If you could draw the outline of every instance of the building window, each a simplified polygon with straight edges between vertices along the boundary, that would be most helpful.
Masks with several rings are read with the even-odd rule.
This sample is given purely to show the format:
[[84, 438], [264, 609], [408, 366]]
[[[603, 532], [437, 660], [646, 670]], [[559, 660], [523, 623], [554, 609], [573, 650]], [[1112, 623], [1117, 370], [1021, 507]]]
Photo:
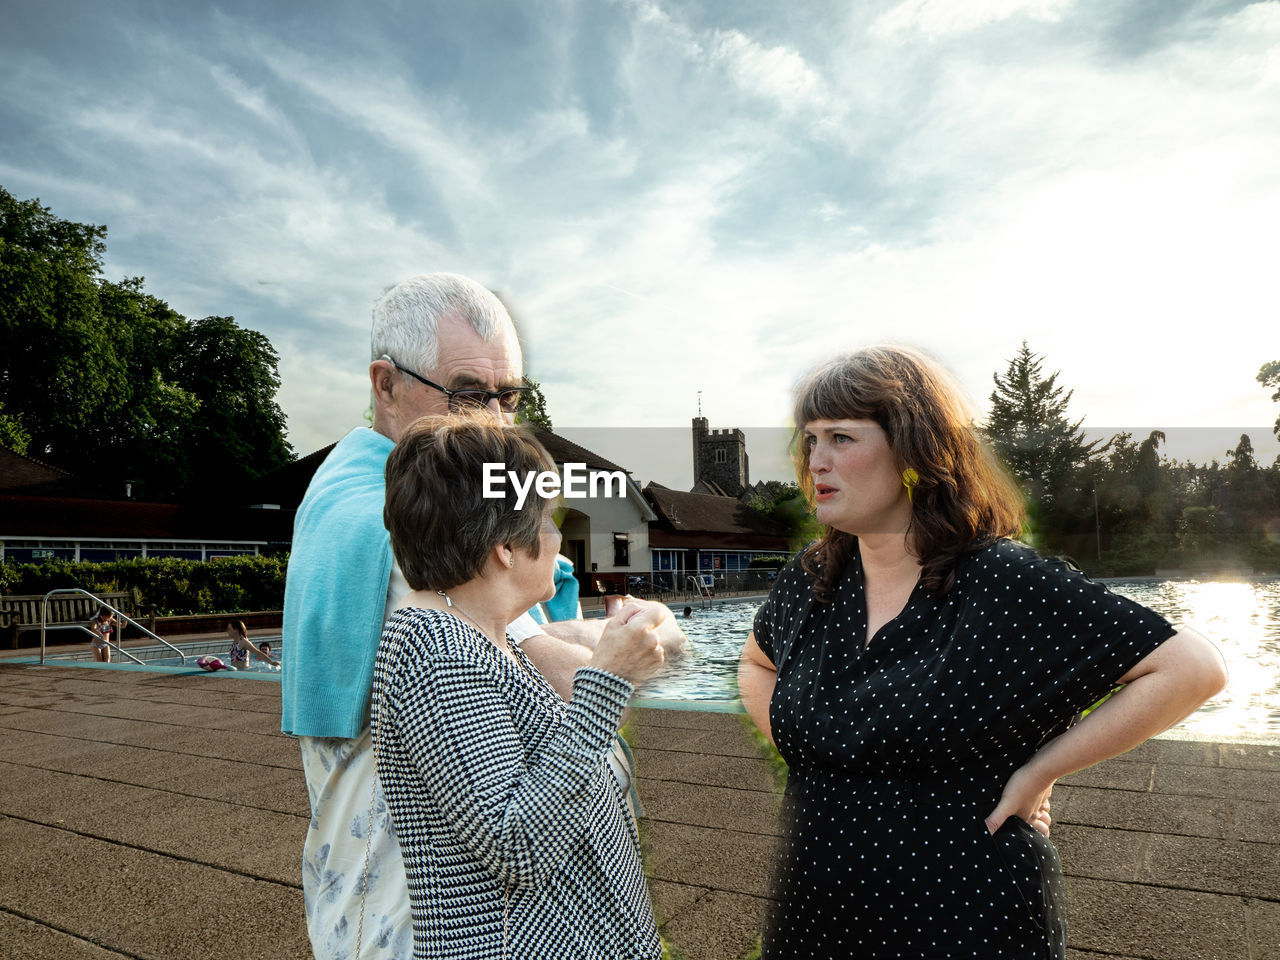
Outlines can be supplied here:
[[714, 450], [714, 462], [718, 464], [727, 463], [727, 451], [722, 448]]
[[624, 533], [615, 533], [613, 537], [614, 547], [614, 567], [629, 567], [629, 536]]

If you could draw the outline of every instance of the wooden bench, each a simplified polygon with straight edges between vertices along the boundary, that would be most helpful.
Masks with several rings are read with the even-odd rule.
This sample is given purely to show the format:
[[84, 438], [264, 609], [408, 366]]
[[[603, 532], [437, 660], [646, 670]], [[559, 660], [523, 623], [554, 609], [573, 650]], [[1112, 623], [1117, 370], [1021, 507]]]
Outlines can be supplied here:
[[[0, 646], [15, 649], [23, 645], [38, 646], [43, 595], [14, 595], [0, 597]], [[48, 599], [48, 625], [81, 623], [87, 626], [99, 609], [98, 601], [82, 594], [56, 594]], [[137, 598], [132, 590], [97, 594], [103, 602], [136, 619]], [[60, 629], [47, 634], [45, 643], [87, 643], [89, 638], [81, 632]], [[34, 633], [35, 637], [19, 638], [22, 633]]]

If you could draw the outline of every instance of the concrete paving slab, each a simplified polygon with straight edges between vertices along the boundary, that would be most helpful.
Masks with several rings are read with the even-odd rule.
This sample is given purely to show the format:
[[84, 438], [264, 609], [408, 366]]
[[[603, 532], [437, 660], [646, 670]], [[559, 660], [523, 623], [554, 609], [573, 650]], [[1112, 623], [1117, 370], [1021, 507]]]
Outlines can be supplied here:
[[1129, 762], [1176, 763], [1204, 766], [1221, 766], [1221, 747], [1216, 742], [1157, 739], [1152, 739], [1121, 755], [1118, 759]]
[[639, 726], [647, 729], [678, 728], [691, 728], [697, 730], [712, 730], [732, 735], [745, 729], [741, 713], [720, 713], [701, 711], [675, 709], [671, 710], [647, 708], [636, 708], [630, 712]]
[[759, 748], [747, 738], [735, 736], [733, 731], [718, 729], [702, 729], [690, 727], [663, 727], [652, 730], [640, 726], [640, 731], [647, 731], [649, 735], [640, 735], [633, 746], [645, 749], [656, 749], [721, 756], [735, 756], [760, 759]]
[[110, 960], [118, 960], [128, 955], [101, 947], [87, 940], [0, 910], [0, 956], [12, 960]]
[[642, 745], [634, 750], [638, 767], [648, 779], [752, 790], [760, 792], [773, 793], [776, 789], [771, 765], [765, 759], [733, 756], [719, 756], [673, 751], [645, 749]]
[[656, 880], [649, 878], [649, 889], [655, 915], [660, 928], [678, 916], [701, 897], [710, 892], [710, 888], [668, 881]]
[[1249, 960], [1243, 901], [1237, 898], [1125, 883], [1077, 878], [1069, 880], [1069, 941], [1077, 949], [1155, 960]]
[[34, 922], [64, 930], [91, 930], [100, 946], [133, 956], [170, 960], [189, 958], [205, 960], [296, 960], [309, 950], [304, 927], [298, 921], [302, 910], [301, 889], [241, 876], [48, 827], [8, 819], [0, 820], [0, 859], [11, 867], [0, 874], [0, 902]]
[[1213, 838], [1227, 838], [1231, 832], [1231, 821], [1228, 801], [1207, 797], [1175, 797], [1158, 794], [1075, 786], [1070, 788], [1070, 804], [1057, 802], [1060, 788], [1054, 788], [1052, 812], [1058, 824], [1071, 824]]
[[780, 833], [778, 818], [781, 798], [774, 793], [673, 782], [655, 783], [642, 775], [637, 781], [647, 819], [715, 828], [726, 827], [741, 831], [776, 836]]
[[1246, 904], [1245, 910], [1252, 960], [1275, 960], [1280, 957], [1280, 904], [1273, 901], [1249, 900]]
[[282, 763], [285, 757], [297, 752], [296, 742], [274, 730], [210, 730], [190, 726], [132, 718], [102, 718], [56, 710], [39, 711], [28, 710], [19, 715], [0, 718], [0, 728], [50, 734], [113, 744], [226, 759], [237, 758], [272, 763]]
[[1269, 802], [1246, 800], [1237, 800], [1229, 802], [1232, 826], [1231, 839], [1280, 845], [1280, 798]]
[[1162, 793], [1174, 795], [1200, 796], [1261, 801], [1272, 801], [1280, 797], [1280, 771], [1230, 768], [1209, 768], [1171, 764], [1157, 766], [1152, 789]]
[[1062, 783], [1068, 786], [1078, 786], [1146, 792], [1152, 788], [1156, 767], [1155, 763], [1129, 761], [1122, 759], [1114, 759], [1107, 762], [1104, 769], [1100, 766], [1085, 769], [1062, 779]]
[[1101, 829], [1069, 824], [1057, 824], [1052, 829], [1052, 839], [1058, 851], [1065, 875], [1124, 881], [1138, 881], [1144, 863], [1144, 853], [1149, 835], [1139, 832]]
[[1242, 744], [1221, 744], [1220, 751], [1222, 765], [1227, 767], [1268, 770], [1280, 770], [1280, 745]]
[[1138, 879], [1148, 883], [1203, 891], [1254, 896], [1265, 899], [1280, 900], [1280, 860], [1274, 847], [1264, 844], [1153, 835], [1147, 845], [1145, 860]]
[[160, 751], [28, 734], [9, 750], [6, 739], [0, 738], [5, 760], [16, 765], [97, 778], [109, 783], [166, 789], [176, 793], [206, 799], [245, 802], [266, 810], [284, 813], [299, 813], [309, 808], [301, 779], [300, 758], [296, 768], [276, 767], [196, 756], [192, 757]]
[[663, 935], [689, 957], [701, 960], [735, 960], [753, 947], [764, 919], [767, 901], [761, 898], [713, 890], [701, 897], [678, 917], [664, 926]]
[[646, 863], [653, 879], [679, 882], [766, 898], [770, 893], [770, 875], [775, 862], [775, 839], [766, 835], [661, 822], [648, 822], [644, 832]]
[[287, 884], [295, 884], [298, 880], [300, 852], [307, 827], [308, 817], [276, 813], [238, 804], [203, 800], [150, 789], [116, 785], [108, 793], [99, 781], [54, 772], [15, 768], [0, 762], [0, 777], [9, 785], [0, 799], [0, 813], [61, 829]]

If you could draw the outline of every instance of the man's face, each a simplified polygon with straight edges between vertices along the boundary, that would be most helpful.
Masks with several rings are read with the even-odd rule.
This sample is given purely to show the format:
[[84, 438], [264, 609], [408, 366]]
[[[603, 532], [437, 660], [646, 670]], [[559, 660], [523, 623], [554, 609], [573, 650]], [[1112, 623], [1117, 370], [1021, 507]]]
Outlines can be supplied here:
[[[522, 357], [514, 327], [507, 323], [505, 333], [492, 342], [485, 342], [466, 321], [457, 317], [441, 319], [438, 328], [438, 361], [432, 370], [420, 371], [426, 378], [450, 389], [479, 388], [490, 391], [522, 386]], [[445, 414], [449, 412], [448, 395], [404, 375], [397, 421], [401, 431], [420, 416]], [[489, 405], [495, 412], [499, 412], [496, 400]], [[515, 415], [506, 414], [505, 419], [512, 421]]]

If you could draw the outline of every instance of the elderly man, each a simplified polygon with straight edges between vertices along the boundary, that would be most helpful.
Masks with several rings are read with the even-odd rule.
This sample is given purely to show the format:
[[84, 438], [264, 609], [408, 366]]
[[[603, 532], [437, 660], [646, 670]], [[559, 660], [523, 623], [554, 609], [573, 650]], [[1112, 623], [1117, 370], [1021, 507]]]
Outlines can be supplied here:
[[[480, 284], [455, 274], [418, 275], [390, 289], [373, 309], [371, 378], [374, 415], [372, 429], [356, 429], [341, 440], [318, 470], [297, 513], [285, 597], [281, 730], [299, 738], [312, 813], [303, 855], [303, 885], [309, 932], [316, 960], [347, 960], [353, 955], [359, 929], [362, 960], [396, 960], [412, 956], [412, 928], [404, 867], [383, 796], [375, 784], [368, 714], [374, 660], [383, 622], [409, 588], [394, 561], [383, 519], [385, 460], [404, 429], [421, 416], [484, 405], [513, 418], [522, 394], [522, 355], [514, 326], [501, 302]], [[527, 614], [508, 628], [555, 688], [568, 698], [574, 671], [588, 660], [602, 622], [571, 621], [540, 627]], [[682, 651], [686, 638], [668, 617], [660, 634], [670, 653]]]

